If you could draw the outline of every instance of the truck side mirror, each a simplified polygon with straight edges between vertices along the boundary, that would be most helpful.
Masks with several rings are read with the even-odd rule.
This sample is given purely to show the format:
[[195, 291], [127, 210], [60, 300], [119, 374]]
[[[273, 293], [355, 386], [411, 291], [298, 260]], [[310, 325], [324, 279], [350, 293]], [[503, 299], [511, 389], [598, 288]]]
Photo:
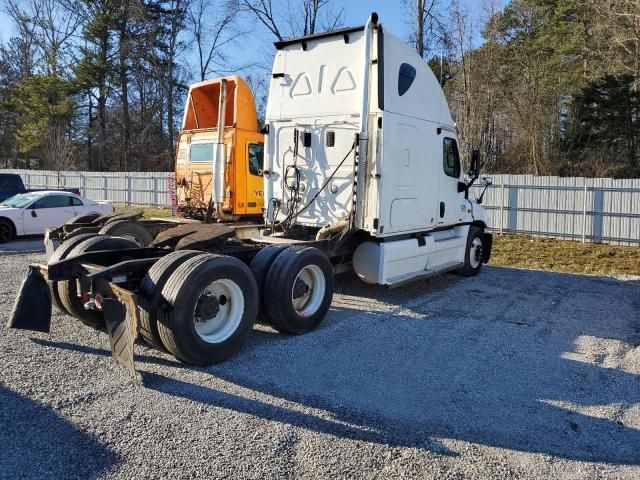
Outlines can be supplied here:
[[31, 216], [35, 218], [36, 216], [37, 218], [37, 214], [35, 210], [31, 210]]
[[480, 174], [480, 150], [473, 150], [472, 153], [470, 169], [468, 173], [469, 178], [473, 180], [478, 178]]

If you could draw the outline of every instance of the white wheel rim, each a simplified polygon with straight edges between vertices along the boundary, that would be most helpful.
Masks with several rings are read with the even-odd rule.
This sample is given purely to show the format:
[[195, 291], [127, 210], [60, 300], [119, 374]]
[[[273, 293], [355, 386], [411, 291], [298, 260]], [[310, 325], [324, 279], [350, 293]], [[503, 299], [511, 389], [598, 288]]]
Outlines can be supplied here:
[[223, 342], [233, 335], [240, 325], [244, 311], [244, 296], [241, 288], [233, 281], [229, 279], [221, 279], [213, 282], [205, 288], [200, 297], [199, 302], [206, 296], [215, 297], [218, 303], [218, 309], [216, 313], [206, 318], [199, 317], [197, 311], [197, 304], [193, 314], [195, 329], [200, 338], [208, 343], [219, 343]]
[[[308, 265], [301, 270], [294, 281], [291, 294], [292, 304], [296, 313], [302, 316], [307, 317], [314, 315], [321, 307], [325, 295], [326, 287], [326, 282], [324, 274], [320, 267], [316, 265]], [[296, 285], [304, 287], [304, 293], [296, 298]]]
[[469, 257], [470, 263], [473, 269], [477, 268], [480, 264], [482, 260], [482, 243], [481, 238], [475, 237], [472, 242]]

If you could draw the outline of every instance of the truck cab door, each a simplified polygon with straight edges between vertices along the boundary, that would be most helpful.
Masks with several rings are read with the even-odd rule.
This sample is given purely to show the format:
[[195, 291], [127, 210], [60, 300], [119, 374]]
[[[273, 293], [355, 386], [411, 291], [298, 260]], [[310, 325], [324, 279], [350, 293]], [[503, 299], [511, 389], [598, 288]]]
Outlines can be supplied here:
[[462, 180], [462, 167], [456, 139], [444, 133], [444, 137], [442, 140], [442, 166], [440, 170], [439, 203], [437, 206], [437, 224], [441, 226], [455, 225], [463, 221], [466, 216], [467, 204], [463, 192], [458, 192], [458, 185]]
[[264, 165], [264, 144], [260, 141], [254, 141], [248, 140], [245, 146], [245, 155], [246, 161], [243, 166], [246, 170], [246, 215], [261, 215], [264, 202], [264, 179], [262, 174]]
[[39, 199], [23, 210], [23, 225], [25, 234], [43, 234], [47, 228], [52, 229], [60, 226], [73, 217], [75, 213], [71, 203], [71, 196], [65, 195], [50, 195]]

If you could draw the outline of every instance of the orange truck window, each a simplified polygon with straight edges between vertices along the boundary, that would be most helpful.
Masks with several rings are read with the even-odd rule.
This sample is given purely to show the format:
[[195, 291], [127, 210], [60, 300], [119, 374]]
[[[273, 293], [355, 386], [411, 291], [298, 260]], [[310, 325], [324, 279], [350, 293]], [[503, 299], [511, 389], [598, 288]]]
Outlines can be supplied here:
[[264, 160], [264, 146], [261, 144], [250, 144], [248, 149], [249, 151], [248, 159], [249, 163], [249, 170], [250, 174], [258, 176], [262, 175]]

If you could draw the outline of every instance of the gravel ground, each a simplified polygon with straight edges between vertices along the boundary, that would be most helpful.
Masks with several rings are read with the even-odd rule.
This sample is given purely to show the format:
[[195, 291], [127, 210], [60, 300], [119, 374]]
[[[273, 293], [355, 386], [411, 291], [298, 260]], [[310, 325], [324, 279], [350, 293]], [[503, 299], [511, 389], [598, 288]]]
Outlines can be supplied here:
[[136, 383], [110, 357], [108, 337], [56, 312], [51, 336], [9, 331], [3, 326], [28, 262], [42, 260], [42, 253], [1, 253], [0, 258], [0, 446], [0, 478], [405, 478], [567, 478], [571, 479], [640, 478], [640, 278], [591, 277], [490, 267], [471, 280], [450, 275], [397, 290], [366, 287], [350, 276], [339, 278], [331, 312], [321, 328], [300, 338], [281, 335], [265, 327], [257, 327], [248, 345], [233, 359], [209, 368], [190, 368], [141, 345], [136, 347], [141, 380]]
[[43, 236], [30, 236], [28, 237], [24, 237], [8, 243], [0, 243], [0, 255], [9, 252], [13, 253], [18, 252], [44, 252]]

